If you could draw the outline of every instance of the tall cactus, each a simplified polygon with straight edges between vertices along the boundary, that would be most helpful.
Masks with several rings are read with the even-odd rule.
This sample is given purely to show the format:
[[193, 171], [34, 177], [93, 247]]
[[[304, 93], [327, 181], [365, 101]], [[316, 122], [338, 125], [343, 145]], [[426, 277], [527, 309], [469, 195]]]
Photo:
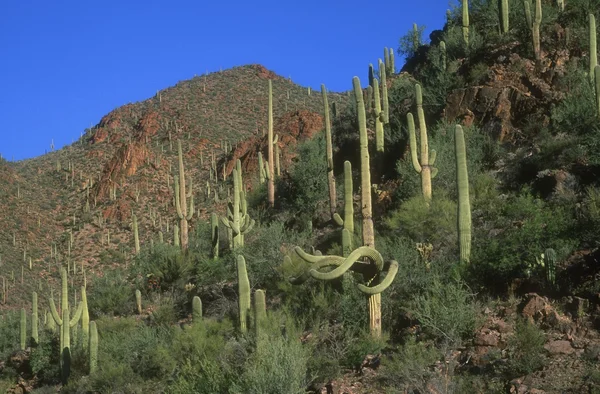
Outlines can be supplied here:
[[251, 309], [250, 289], [250, 285], [246, 268], [246, 263], [244, 257], [238, 254], [237, 261], [238, 288], [239, 300], [239, 310], [240, 332], [245, 333], [247, 332], [247, 327], [248, 315]]
[[353, 199], [353, 190], [352, 169], [350, 161], [344, 161], [344, 219], [341, 218], [339, 214], [335, 213], [334, 216], [334, 221], [339, 225], [343, 225], [344, 227], [342, 231], [342, 252], [343, 256], [348, 256], [353, 247], [352, 244], [354, 232], [354, 222], [353, 218], [354, 214]]
[[97, 326], [95, 321], [91, 321], [90, 324], [89, 352], [89, 373], [92, 377], [96, 373], [98, 365], [98, 337]]
[[407, 120], [409, 133], [411, 156], [413, 166], [416, 172], [421, 174], [422, 191], [425, 201], [429, 203], [432, 197], [432, 192], [431, 181], [437, 174], [437, 168], [433, 167], [436, 157], [436, 151], [432, 149], [430, 158], [426, 123], [423, 108], [422, 93], [420, 84], [415, 84], [416, 100], [416, 104], [419, 123], [420, 135], [420, 163], [417, 153], [414, 119], [411, 113], [407, 114]]
[[218, 225], [219, 223], [217, 214], [213, 212], [211, 215], [211, 242], [213, 258], [218, 260], [219, 254], [219, 229]]
[[139, 255], [140, 251], [140, 244], [138, 228], [137, 217], [134, 213], [132, 220], [133, 218], [133, 223], [132, 228], [133, 226], [134, 237], [135, 251], [136, 255]]
[[221, 217], [221, 221], [226, 227], [232, 231], [232, 247], [234, 250], [242, 246], [243, 246], [243, 236], [251, 230], [254, 225], [255, 221], [247, 214], [246, 209], [245, 195], [240, 185], [241, 181], [238, 175], [238, 170], [234, 168], [233, 173], [234, 190], [233, 195], [233, 202], [228, 205], [227, 217]]
[[73, 317], [71, 319], [69, 313], [68, 290], [68, 280], [66, 271], [63, 267], [61, 270], [62, 292], [62, 300], [61, 304], [62, 312], [62, 318], [58, 313], [53, 298], [50, 298], [50, 309], [54, 320], [56, 324], [60, 329], [60, 341], [61, 363], [61, 375], [63, 383], [66, 383], [70, 374], [70, 329], [76, 325], [80, 319], [82, 314], [82, 304], [80, 303]]
[[507, 33], [509, 29], [509, 7], [508, 0], [500, 0], [500, 17], [502, 24], [502, 31], [503, 33]]
[[26, 334], [27, 330], [26, 317], [26, 313], [25, 308], [21, 308], [20, 317], [20, 346], [21, 350], [25, 350], [26, 348]]
[[255, 334], [257, 342], [262, 335], [262, 331], [264, 327], [266, 320], [267, 316], [266, 309], [266, 296], [264, 290], [255, 290], [254, 299], [254, 324]]
[[383, 109], [383, 117], [382, 121], [384, 125], [389, 123], [389, 103], [387, 85], [387, 76], [386, 67], [384, 63], [379, 58], [379, 71], [381, 82], [382, 101]]
[[590, 59], [589, 72], [590, 80], [594, 81], [594, 70], [597, 64], [597, 47], [596, 38], [597, 40], [596, 31], [596, 25], [595, 18], [594, 14], [590, 13], [589, 16], [589, 53]]
[[32, 344], [36, 346], [39, 342], [39, 335], [38, 302], [38, 296], [37, 292], [32, 292], [32, 313], [31, 334]]
[[141, 315], [142, 313], [142, 300], [141, 291], [138, 289], [136, 289], [135, 292], [135, 296], [137, 313]]
[[544, 253], [544, 265], [546, 278], [547, 282], [550, 286], [554, 286], [556, 283], [556, 258], [557, 260], [556, 252], [551, 248], [547, 248]]
[[[195, 210], [194, 207], [194, 198], [190, 179], [190, 188], [189, 195], [186, 191], [186, 180], [182, 149], [180, 140], [178, 140], [179, 177], [175, 176], [175, 198], [177, 214], [180, 220], [180, 224], [181, 246], [182, 250], [187, 250], [189, 241], [188, 234], [188, 222], [193, 216]], [[190, 202], [188, 207], [187, 198], [189, 198]]]
[[327, 173], [329, 192], [329, 198], [330, 212], [332, 219], [333, 219], [337, 209], [336, 207], [337, 203], [336, 187], [335, 182], [333, 160], [333, 151], [330, 116], [328, 103], [327, 92], [324, 84], [321, 84], [321, 89], [324, 108], [324, 120], [325, 124], [326, 146]]
[[469, 15], [468, 0], [462, 0], [462, 24], [463, 42], [465, 47], [468, 47], [469, 41]]
[[271, 207], [274, 207], [275, 197], [274, 174], [274, 157], [273, 146], [274, 142], [273, 129], [273, 110], [272, 87], [272, 82], [270, 79], [268, 82], [268, 90], [269, 94], [268, 99], [268, 139], [267, 143], [268, 147], [268, 166], [267, 170], [268, 188], [268, 202]]
[[527, 27], [531, 30], [533, 27], [533, 21], [531, 11], [531, 7], [530, 0], [523, 0]]
[[594, 69], [594, 83], [596, 100], [597, 114], [600, 118], [600, 65], [596, 65]]
[[374, 99], [373, 116], [375, 120], [375, 130], [376, 152], [384, 152], [384, 134], [383, 123], [385, 115], [382, 111], [381, 105], [379, 83], [378, 79], [374, 79], [374, 84], [373, 88], [374, 94]]
[[458, 224], [459, 246], [460, 252], [460, 262], [467, 265], [470, 261], [471, 237], [471, 214], [469, 194], [468, 172], [467, 169], [466, 150], [463, 131], [461, 125], [456, 125], [455, 130], [455, 147], [458, 193], [458, 212], [457, 216]]
[[86, 287], [82, 285], [81, 290], [81, 307], [82, 311], [81, 315], [82, 333], [82, 342], [84, 350], [87, 350], [89, 345], [90, 323], [90, 319], [87, 300]]
[[200, 297], [196, 296], [194, 296], [192, 300], [192, 321], [194, 325], [197, 325], [201, 323], [202, 319], [202, 303]]
[[532, 27], [532, 38], [535, 58], [538, 62], [541, 58], [541, 52], [540, 33], [540, 29], [542, 18], [542, 9], [541, 0], [536, 0], [535, 11], [534, 19]]

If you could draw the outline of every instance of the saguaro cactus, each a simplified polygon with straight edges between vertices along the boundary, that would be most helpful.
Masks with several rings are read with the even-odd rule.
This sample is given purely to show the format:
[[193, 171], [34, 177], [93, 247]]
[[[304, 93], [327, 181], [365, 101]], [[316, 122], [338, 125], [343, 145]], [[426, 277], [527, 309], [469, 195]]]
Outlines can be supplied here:
[[219, 230], [218, 223], [219, 223], [217, 214], [212, 212], [211, 217], [211, 241], [213, 258], [218, 260], [219, 254]]
[[503, 33], [507, 33], [509, 29], [509, 9], [508, 0], [501, 0], [500, 3], [500, 17], [502, 24], [502, 31]]
[[595, 18], [594, 14], [590, 13], [589, 16], [589, 49], [590, 61], [589, 70], [590, 80], [594, 81], [594, 70], [597, 64], [597, 59], [596, 26]]
[[268, 143], [268, 167], [267, 171], [268, 187], [268, 201], [270, 206], [274, 207], [275, 196], [274, 179], [274, 157], [273, 146], [274, 142], [273, 129], [273, 111], [272, 88], [272, 82], [270, 79], [268, 82], [269, 97], [268, 98]]
[[89, 352], [89, 366], [90, 370], [89, 371], [90, 375], [94, 375], [97, 371], [98, 357], [98, 335], [96, 323], [95, 321], [91, 321], [90, 324]]
[[254, 298], [254, 323], [255, 335], [257, 339], [261, 336], [261, 332], [264, 327], [266, 320], [267, 316], [266, 309], [266, 299], [265, 292], [259, 289], [255, 291]]
[[81, 315], [82, 333], [82, 341], [83, 347], [86, 351], [89, 346], [90, 322], [90, 320], [87, 300], [86, 287], [82, 285], [81, 290], [81, 307], [82, 311]]
[[50, 308], [52, 316], [56, 324], [60, 329], [61, 370], [61, 374], [63, 383], [66, 383], [70, 374], [70, 329], [76, 325], [80, 319], [82, 314], [82, 304], [80, 303], [73, 317], [70, 319], [69, 313], [68, 290], [68, 280], [66, 271], [63, 267], [61, 271], [62, 291], [62, 300], [61, 304], [62, 312], [62, 319], [57, 311], [53, 298], [50, 298]]
[[337, 209], [336, 208], [337, 202], [336, 189], [333, 164], [333, 152], [331, 130], [331, 126], [327, 92], [324, 84], [321, 84], [321, 90], [323, 99], [326, 142], [327, 178], [328, 176], [330, 214], [333, 219]]
[[541, 0], [536, 0], [535, 13], [534, 19], [532, 27], [532, 38], [535, 58], [538, 62], [541, 58], [541, 54], [540, 33], [540, 29], [542, 18], [542, 11]]
[[463, 40], [465, 47], [468, 47], [469, 41], [469, 15], [468, 0], [462, 0], [462, 26]]
[[142, 300], [141, 291], [138, 289], [135, 290], [135, 295], [136, 303], [137, 313], [141, 315], [142, 313]]
[[[240, 179], [237, 169], [233, 169], [233, 176], [234, 189], [233, 196], [233, 202], [228, 205], [227, 217], [222, 217], [221, 221], [227, 228], [232, 230], [232, 248], [234, 249], [243, 246], [243, 236], [251, 230], [255, 222], [247, 213], [245, 207], [245, 200], [243, 191], [241, 190]], [[242, 204], [240, 200], [244, 200]]]
[[385, 115], [382, 110], [381, 105], [379, 83], [378, 79], [374, 79], [374, 85], [373, 89], [374, 93], [374, 99], [373, 116], [375, 120], [375, 132], [376, 148], [377, 152], [384, 152], [384, 134], [383, 123]]
[[[186, 191], [186, 182], [181, 143], [178, 139], [179, 177], [175, 176], [175, 199], [177, 212], [180, 222], [181, 246], [182, 250], [187, 250], [188, 246], [188, 222], [193, 216], [195, 210], [194, 207], [194, 199], [191, 179], [190, 182], [190, 188], [189, 195]], [[186, 198], [190, 198], [190, 202], [188, 207]]]
[[38, 296], [37, 292], [32, 292], [32, 315], [31, 334], [32, 344], [36, 346], [39, 342], [39, 335], [38, 302]]
[[250, 285], [247, 273], [245, 260], [242, 255], [238, 255], [237, 260], [238, 287], [239, 299], [239, 310], [240, 332], [245, 333], [247, 332], [247, 326], [248, 314], [251, 310]]
[[458, 212], [457, 210], [460, 257], [460, 262], [468, 264], [470, 260], [471, 238], [471, 213], [469, 195], [469, 187], [465, 144], [463, 131], [461, 125], [456, 125], [455, 130], [455, 147], [457, 176], [458, 192]]
[[413, 166], [416, 172], [421, 174], [422, 191], [425, 201], [429, 203], [432, 197], [432, 192], [431, 181], [437, 174], [437, 168], [433, 167], [436, 157], [436, 150], [431, 150], [431, 158], [429, 152], [427, 129], [422, 103], [422, 94], [420, 84], [415, 84], [417, 113], [419, 121], [420, 137], [420, 163], [417, 154], [416, 140], [415, 131], [414, 120], [411, 113], [407, 114], [407, 120], [409, 132], [411, 156]]
[[382, 121], [384, 125], [389, 123], [389, 103], [387, 85], [387, 76], [386, 67], [379, 58], [379, 71], [381, 82], [382, 101], [383, 107], [383, 117]]
[[138, 229], [137, 217], [134, 213], [132, 220], [133, 218], [133, 229], [134, 235], [135, 251], [136, 255], [139, 255], [140, 251], [140, 243]]
[[339, 214], [335, 213], [334, 216], [334, 221], [339, 225], [343, 225], [344, 227], [342, 231], [342, 252], [343, 256], [348, 256], [353, 247], [352, 244], [354, 233], [354, 222], [353, 218], [354, 214], [353, 199], [353, 190], [352, 169], [350, 161], [344, 161], [344, 219], [341, 218]]
[[21, 308], [20, 317], [20, 346], [21, 350], [25, 350], [26, 346], [26, 332], [27, 328], [26, 319], [26, 313], [25, 308]]
[[200, 324], [202, 320], [202, 303], [200, 297], [196, 296], [194, 296], [192, 300], [192, 320], [193, 324]]

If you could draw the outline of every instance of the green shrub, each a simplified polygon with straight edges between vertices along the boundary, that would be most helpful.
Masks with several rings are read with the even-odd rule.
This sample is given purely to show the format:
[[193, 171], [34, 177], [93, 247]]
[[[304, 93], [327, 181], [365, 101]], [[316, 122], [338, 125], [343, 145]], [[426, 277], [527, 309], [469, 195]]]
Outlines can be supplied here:
[[134, 291], [123, 275], [120, 270], [106, 270], [103, 276], [99, 277], [93, 278], [88, 295], [88, 308], [92, 316], [107, 315], [125, 315], [129, 313], [133, 310], [133, 305]]
[[508, 340], [508, 352], [509, 356], [508, 373], [513, 377], [526, 375], [540, 369], [546, 364], [546, 360], [544, 347], [545, 339], [545, 335], [543, 331], [533, 323], [525, 319], [520, 319], [516, 322], [514, 335]]

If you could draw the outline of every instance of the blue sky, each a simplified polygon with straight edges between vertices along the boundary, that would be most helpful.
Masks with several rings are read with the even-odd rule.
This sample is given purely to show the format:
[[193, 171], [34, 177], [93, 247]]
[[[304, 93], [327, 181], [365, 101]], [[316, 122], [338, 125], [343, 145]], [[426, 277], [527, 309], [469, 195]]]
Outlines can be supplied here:
[[[214, 2], [178, 0], [104, 0], [100, 1], [76, 0], [1, 0], [0, 5], [0, 82], [3, 92], [0, 96], [0, 152], [5, 158], [19, 160], [40, 155], [49, 149], [52, 138], [57, 149], [78, 139], [81, 131], [100, 120], [102, 116], [121, 105], [146, 99], [157, 91], [199, 74], [251, 63], [259, 63], [285, 77], [290, 76], [297, 83], [317, 89], [325, 82], [329, 90], [340, 91], [350, 89], [352, 76], [366, 77], [368, 66], [382, 56], [384, 46], [397, 48], [399, 38], [412, 28], [413, 22], [426, 26], [425, 35], [443, 26], [448, 0], [420, 0], [410, 7], [405, 0], [379, 1], [370, 6], [366, 2], [348, 1], [250, 1]], [[397, 56], [396, 67], [403, 65]]]

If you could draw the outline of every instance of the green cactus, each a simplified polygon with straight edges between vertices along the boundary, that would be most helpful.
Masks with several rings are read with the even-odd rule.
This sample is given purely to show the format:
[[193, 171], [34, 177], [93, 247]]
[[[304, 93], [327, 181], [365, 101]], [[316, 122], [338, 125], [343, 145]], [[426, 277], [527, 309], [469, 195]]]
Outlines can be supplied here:
[[212, 213], [211, 216], [211, 241], [213, 258], [216, 260], [219, 256], [219, 230], [218, 223], [219, 225], [218, 217], [216, 213]]
[[388, 49], [386, 46], [384, 49], [384, 58], [383, 56], [385, 68], [389, 71], [390, 62], [390, 58]]
[[21, 350], [25, 350], [26, 348], [26, 332], [27, 328], [26, 319], [26, 313], [25, 308], [21, 308], [20, 317], [20, 346]]
[[329, 198], [330, 212], [332, 219], [333, 219], [337, 209], [337, 199], [333, 163], [333, 149], [331, 131], [331, 125], [327, 92], [324, 84], [321, 84], [321, 89], [324, 108], [324, 119], [325, 125], [326, 147], [327, 174], [329, 191]]
[[255, 291], [254, 298], [254, 323], [255, 335], [258, 340], [262, 335], [262, 331], [263, 331], [267, 316], [266, 309], [266, 299], [265, 292], [259, 289]]
[[196, 296], [194, 296], [192, 300], [192, 323], [196, 325], [201, 323], [202, 321], [202, 303], [200, 297]]
[[32, 315], [31, 334], [32, 344], [36, 346], [39, 342], [38, 311], [38, 296], [37, 292], [32, 292]]
[[590, 59], [589, 72], [590, 80], [594, 81], [594, 70], [597, 64], [597, 60], [596, 27], [595, 16], [591, 12], [589, 15], [589, 53]]
[[416, 172], [421, 174], [422, 191], [425, 201], [429, 203], [432, 197], [432, 193], [431, 180], [437, 175], [438, 169], [433, 167], [436, 157], [436, 151], [431, 149], [431, 158], [429, 154], [429, 149], [426, 123], [423, 108], [422, 94], [420, 85], [416, 83], [415, 87], [417, 112], [419, 121], [420, 137], [420, 163], [417, 153], [414, 119], [411, 113], [407, 114], [407, 119], [410, 142], [411, 158], [413, 166]]
[[173, 227], [174, 235], [174, 246], [180, 246], [180, 242], [179, 227], [176, 223]]
[[540, 33], [540, 29], [542, 18], [542, 11], [541, 0], [536, 0], [535, 13], [534, 20], [532, 26], [532, 38], [535, 58], [538, 62], [541, 58], [541, 54]]
[[596, 101], [597, 113], [600, 118], [600, 66], [596, 65], [594, 69], [594, 82]]
[[81, 290], [81, 307], [82, 311], [81, 315], [82, 333], [82, 342], [84, 350], [87, 350], [89, 345], [90, 321], [90, 319], [87, 300], [86, 287], [82, 285]]
[[56, 324], [60, 329], [61, 372], [62, 382], [66, 385], [70, 372], [70, 328], [74, 327], [80, 320], [82, 313], [82, 304], [80, 303], [71, 320], [69, 314], [68, 289], [68, 279], [66, 270], [62, 267], [61, 271], [62, 291], [62, 300], [61, 304], [62, 312], [62, 318], [58, 313], [53, 298], [50, 298], [50, 309], [54, 320]]
[[507, 33], [509, 29], [509, 9], [508, 0], [500, 0], [500, 17], [502, 24], [502, 31], [503, 33]]
[[137, 313], [141, 315], [142, 313], [142, 300], [141, 291], [138, 289], [135, 290], [135, 295], [136, 303]]
[[441, 41], [439, 44], [440, 49], [441, 53], [441, 67], [445, 72], [447, 68], [447, 52], [446, 45], [444, 41]]
[[469, 41], [469, 15], [468, 0], [462, 0], [462, 24], [463, 42], [465, 47], [468, 47]]
[[[194, 198], [192, 188], [192, 183], [190, 177], [190, 187], [189, 193], [186, 193], [186, 180], [182, 149], [180, 140], [178, 140], [179, 177], [175, 176], [175, 198], [177, 214], [180, 220], [181, 246], [182, 250], [187, 250], [189, 241], [188, 232], [188, 222], [193, 217], [195, 209], [194, 206]], [[188, 197], [190, 200], [189, 204], [186, 202]]]
[[90, 324], [89, 352], [89, 373], [91, 377], [96, 373], [98, 366], [98, 335], [97, 326], [95, 321], [91, 321]]
[[374, 68], [373, 64], [369, 64], [368, 73], [368, 80], [369, 84], [368, 86], [374, 87], [375, 74], [374, 73]]
[[392, 75], [395, 73], [395, 57], [394, 53], [393, 48], [389, 48], [390, 67], [389, 74]]
[[344, 227], [342, 231], [342, 252], [343, 256], [347, 256], [351, 251], [353, 247], [352, 245], [354, 230], [354, 222], [353, 218], [354, 214], [353, 197], [353, 186], [351, 162], [345, 160], [344, 165], [344, 219], [341, 218], [339, 214], [335, 213], [334, 216], [334, 221], [339, 225]]
[[264, 184], [265, 183], [266, 175], [265, 165], [264, 164], [262, 154], [261, 152], [258, 152], [258, 154], [259, 180], [260, 184]]
[[374, 79], [374, 84], [373, 88], [374, 94], [374, 105], [372, 114], [375, 120], [375, 129], [376, 151], [379, 152], [384, 152], [384, 133], [383, 122], [385, 115], [382, 110], [381, 105], [379, 83], [378, 79]]
[[280, 176], [281, 176], [280, 157], [280, 151], [279, 144], [276, 143], [274, 146], [275, 148], [275, 175]]
[[133, 218], [133, 229], [134, 235], [135, 251], [136, 255], [139, 255], [140, 251], [140, 243], [138, 229], [137, 217], [134, 213], [132, 220]]
[[274, 207], [275, 197], [274, 174], [274, 157], [273, 146], [276, 141], [274, 141], [273, 130], [273, 110], [272, 87], [272, 82], [270, 79], [268, 82], [268, 93], [269, 91], [268, 100], [268, 142], [267, 140], [268, 150], [267, 177], [268, 183], [268, 202], [270, 207]]
[[234, 190], [233, 195], [233, 202], [228, 205], [227, 217], [221, 217], [221, 221], [227, 228], [232, 230], [232, 247], [234, 250], [242, 246], [243, 246], [243, 236], [251, 230], [255, 223], [245, 211], [245, 198], [243, 198], [244, 201], [241, 205], [240, 201], [244, 195], [243, 190], [241, 190], [240, 179], [237, 172], [237, 169], [233, 169]]
[[389, 103], [387, 85], [387, 76], [386, 67], [384, 63], [379, 59], [379, 71], [381, 82], [382, 101], [383, 105], [383, 117], [382, 121], [384, 125], [389, 123]]
[[530, 0], [523, 0], [525, 13], [526, 20], [527, 26], [530, 30], [533, 28], [533, 22], [532, 18], [531, 9]]
[[418, 27], [416, 23], [413, 23], [413, 32], [412, 34], [414, 51], [417, 52], [421, 44], [420, 40], [420, 36]]
[[555, 286], [556, 282], [556, 258], [557, 260], [556, 252], [551, 248], [547, 248], [544, 253], [544, 262], [545, 274], [547, 282], [550, 286]]
[[461, 125], [456, 125], [455, 130], [455, 147], [458, 193], [458, 214], [457, 212], [460, 256], [460, 262], [467, 265], [470, 261], [471, 239], [471, 211], [470, 206], [468, 174], [467, 167], [466, 150], [463, 131]]
[[245, 260], [242, 255], [238, 255], [237, 260], [238, 287], [239, 305], [240, 332], [245, 333], [247, 332], [247, 328], [248, 314], [251, 310], [250, 285], [247, 273]]

